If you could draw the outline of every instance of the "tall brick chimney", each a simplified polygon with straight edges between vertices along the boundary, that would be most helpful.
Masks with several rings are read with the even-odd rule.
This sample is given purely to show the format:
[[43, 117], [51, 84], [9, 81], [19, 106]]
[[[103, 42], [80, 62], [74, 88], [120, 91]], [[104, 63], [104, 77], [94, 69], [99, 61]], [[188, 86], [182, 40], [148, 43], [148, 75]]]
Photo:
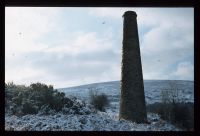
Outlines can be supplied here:
[[121, 78], [121, 91], [120, 110], [119, 117], [128, 120], [139, 123], [147, 121], [147, 117], [145, 99], [143, 80], [143, 78], [141, 60], [139, 42], [138, 30], [137, 23], [137, 18], [136, 20], [137, 15], [136, 12], [132, 11], [128, 11], [123, 14], [124, 19], [123, 26], [123, 44], [122, 57]]

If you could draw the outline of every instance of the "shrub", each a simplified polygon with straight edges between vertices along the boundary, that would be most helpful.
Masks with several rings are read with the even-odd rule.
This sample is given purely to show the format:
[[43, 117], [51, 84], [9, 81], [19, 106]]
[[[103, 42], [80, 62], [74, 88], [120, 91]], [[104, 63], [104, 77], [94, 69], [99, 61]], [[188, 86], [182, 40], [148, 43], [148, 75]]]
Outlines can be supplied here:
[[54, 91], [52, 86], [48, 86], [44, 84], [40, 83], [34, 83], [30, 85], [30, 90], [32, 94], [33, 99], [36, 101], [40, 101], [41, 105], [48, 104], [50, 103], [53, 98], [53, 95]]
[[90, 90], [89, 94], [90, 92], [90, 102], [93, 106], [94, 105], [95, 108], [101, 111], [105, 111], [105, 106], [108, 106], [109, 105], [109, 101], [106, 95], [102, 93], [103, 94], [97, 94], [97, 91], [91, 90]]
[[176, 84], [176, 81], [169, 81], [168, 84], [169, 88], [167, 89], [162, 90], [161, 93], [161, 102], [164, 104], [161, 104], [165, 107], [164, 108], [160, 108], [160, 111], [159, 112], [161, 116], [161, 118], [172, 121], [173, 120], [174, 120], [175, 113], [173, 112], [176, 107], [177, 107], [176, 103], [180, 103], [181, 102], [180, 95], [179, 91]]
[[[169, 121], [175, 125], [176, 125], [184, 129], [191, 130], [194, 128], [194, 104], [192, 103], [158, 103], [153, 103], [155, 104], [151, 104], [147, 105], [147, 111], [149, 112], [156, 113], [160, 115], [162, 119]], [[166, 108], [166, 107], [170, 107], [171, 108]]]
[[12, 82], [7, 82], [9, 83], [5, 83], [5, 100], [8, 101], [12, 101], [10, 100], [14, 97], [18, 97], [17, 96], [20, 95], [19, 97], [23, 97], [22, 96], [28, 89], [29, 91], [29, 87], [27, 87], [23, 85], [16, 85]]
[[160, 115], [162, 119], [167, 120], [171, 120], [173, 118], [172, 115], [173, 117], [172, 112], [172, 104], [170, 103], [157, 103], [159, 102], [156, 103], [147, 105], [147, 111], [150, 112], [156, 113]]
[[57, 112], [61, 110], [65, 103], [64, 98], [65, 98], [65, 94], [62, 92], [58, 92], [58, 91], [53, 89], [53, 86], [48, 86], [44, 84], [40, 83], [35, 83], [30, 85], [31, 91], [34, 94], [31, 96], [33, 100], [35, 100], [40, 108], [44, 105], [48, 105], [51, 109], [58, 111]]
[[194, 126], [194, 104], [192, 103], [185, 103], [182, 98], [181, 95], [182, 94], [178, 92], [181, 91], [178, 89], [175, 81], [169, 81], [169, 88], [162, 91], [161, 92], [161, 103], [156, 103], [148, 105], [147, 106], [147, 110], [150, 112], [158, 113], [161, 117], [163, 119], [169, 121], [175, 125], [176, 125], [184, 129], [191, 130], [193, 130]]
[[34, 83], [27, 87], [20, 85], [16, 85], [13, 83], [6, 83], [5, 86], [5, 99], [6, 101], [5, 110], [7, 114], [23, 115], [28, 114], [38, 114], [36, 113], [43, 114], [53, 114], [57, 112], [63, 111], [64, 113], [85, 114], [89, 114], [90, 112], [87, 108], [85, 109], [83, 108], [87, 105], [85, 103], [75, 98], [69, 98], [65, 97], [65, 93], [61, 92], [57, 90], [53, 89], [53, 86], [48, 86], [44, 84], [40, 83]]
[[56, 111], [51, 109], [49, 106], [50, 105], [44, 105], [42, 106], [41, 107], [41, 108], [39, 112], [40, 115], [44, 115], [55, 114]]
[[38, 107], [29, 101], [24, 101], [22, 104], [22, 112], [25, 114], [36, 114], [38, 111]]
[[173, 110], [172, 111], [174, 115], [174, 117], [172, 121], [172, 122], [177, 124], [179, 126], [183, 128], [185, 128], [189, 130], [193, 129], [194, 127], [194, 110], [193, 105], [194, 107], [193, 103], [176, 103], [174, 106]]
[[175, 81], [170, 81], [169, 84], [169, 88], [161, 91], [161, 103], [156, 103], [148, 105], [147, 106], [147, 110], [150, 112], [158, 113], [161, 117], [163, 119], [169, 121], [175, 125], [188, 130], [192, 130], [194, 127], [194, 104], [192, 103], [184, 103], [184, 102], [178, 89], [176, 85]]
[[5, 104], [6, 102], [5, 110], [14, 114], [22, 113], [27, 114], [34, 114], [38, 112], [38, 111], [41, 107], [42, 106], [46, 104], [49, 105], [51, 105], [49, 104], [56, 105], [58, 106], [53, 106], [56, 108], [60, 106], [60, 103], [56, 102], [55, 102], [52, 104], [52, 102], [54, 99], [59, 99], [56, 97], [62, 97], [63, 99], [63, 95], [62, 92], [60, 96], [58, 93], [60, 92], [55, 92], [57, 91], [53, 89], [53, 86], [48, 86], [44, 84], [40, 83], [34, 83], [27, 87], [23, 85], [16, 85], [12, 82], [8, 82], [10, 83], [5, 83]]

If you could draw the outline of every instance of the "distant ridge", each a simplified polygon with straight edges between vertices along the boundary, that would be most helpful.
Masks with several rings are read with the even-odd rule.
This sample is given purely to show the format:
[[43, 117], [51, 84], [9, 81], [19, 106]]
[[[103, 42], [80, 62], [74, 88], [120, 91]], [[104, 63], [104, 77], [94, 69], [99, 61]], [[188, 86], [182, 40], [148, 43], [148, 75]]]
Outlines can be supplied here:
[[[105, 84], [116, 83], [120, 83], [120, 81], [105, 81], [107, 82], [102, 82], [90, 83], [81, 85], [68, 87], [56, 88], [57, 89], [65, 89], [76, 88], [88, 86], [100, 84]], [[156, 79], [150, 79], [152, 80], [148, 79], [143, 81], [146, 82], [161, 82], [174, 81], [178, 81], [189, 82], [193, 82], [195, 81], [187, 80], [166, 80], [162, 79], [164, 80], [160, 79], [162, 80]]]
[[[172, 90], [177, 88], [177, 89], [181, 91], [179, 93], [180, 97], [182, 97], [184, 101], [189, 102], [194, 102], [194, 81], [182, 80], [144, 80], [145, 99], [146, 99], [147, 104], [158, 102], [161, 100], [161, 91]], [[67, 95], [71, 96], [75, 96], [82, 99], [87, 100], [88, 100], [90, 91], [93, 90], [97, 91], [99, 93], [103, 93], [107, 95], [113, 101], [119, 103], [119, 101], [121, 89], [120, 81], [111, 81], [107, 82], [94, 83], [82, 85], [72, 87], [62, 88], [61, 88], [57, 90], [63, 92]], [[169, 83], [169, 81], [176, 84], [174, 84], [172, 87]]]

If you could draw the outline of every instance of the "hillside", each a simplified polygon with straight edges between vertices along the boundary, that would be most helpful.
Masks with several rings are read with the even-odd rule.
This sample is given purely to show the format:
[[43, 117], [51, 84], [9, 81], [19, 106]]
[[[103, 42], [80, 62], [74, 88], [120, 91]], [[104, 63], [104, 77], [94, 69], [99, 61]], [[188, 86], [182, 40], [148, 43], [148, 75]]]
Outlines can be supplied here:
[[[169, 86], [169, 82], [173, 82], [175, 87], [175, 88], [179, 90], [179, 97], [180, 97], [186, 102], [193, 102], [194, 100], [194, 83], [193, 81], [173, 80], [172, 81], [168, 80], [144, 80], [145, 98], [147, 104], [155, 103], [156, 102], [160, 102], [161, 97], [160, 96], [162, 90], [165, 91], [163, 90], [171, 89], [171, 86]], [[58, 89], [59, 91], [67, 93], [65, 94], [68, 95], [72, 95], [80, 98], [86, 100], [88, 100], [89, 95], [89, 91], [92, 89], [97, 91], [100, 93], [104, 93], [109, 96], [111, 100], [116, 102], [119, 101], [120, 91], [120, 81], [114, 81], [110, 82], [107, 82], [90, 84], [86, 85], [79, 86], [66, 88], [62, 88]]]
[[[62, 111], [57, 112], [50, 110], [48, 114], [41, 112], [34, 114], [28, 114], [21, 116], [10, 114], [6, 112], [5, 117], [5, 130], [10, 131], [60, 131], [181, 131], [184, 130], [172, 124], [168, 121], [162, 119], [161, 116], [156, 113], [147, 112], [148, 124], [143, 123], [139, 124], [121, 119], [119, 121], [119, 109], [120, 87], [120, 81], [114, 81], [112, 82], [96, 83], [74, 87], [64, 88], [58, 89], [59, 92], [64, 92], [66, 97], [73, 102], [73, 106], [67, 108], [63, 107]], [[162, 90], [175, 89], [179, 92], [178, 96], [182, 98], [180, 99], [185, 102], [194, 102], [194, 83], [191, 81], [182, 81], [152, 80], [145, 80], [144, 82], [146, 105], [162, 101], [160, 95]], [[110, 101], [110, 105], [106, 107], [105, 112], [97, 111], [93, 106], [89, 104], [89, 90], [95, 90], [99, 93], [105, 93]], [[169, 84], [170, 81], [173, 84]], [[182, 115], [182, 112], [178, 113]], [[194, 119], [190, 119], [191, 121]]]

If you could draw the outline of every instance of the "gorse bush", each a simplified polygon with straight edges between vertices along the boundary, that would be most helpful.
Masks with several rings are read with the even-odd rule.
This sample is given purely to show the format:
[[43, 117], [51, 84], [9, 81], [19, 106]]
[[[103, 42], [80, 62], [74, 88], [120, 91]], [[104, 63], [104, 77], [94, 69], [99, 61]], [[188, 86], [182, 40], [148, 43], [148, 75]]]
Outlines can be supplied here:
[[29, 101], [25, 100], [27, 101], [23, 101], [22, 108], [23, 109], [21, 109], [24, 114], [36, 114], [37, 113], [39, 109], [38, 110], [39, 107], [38, 106], [33, 104], [33, 102]]
[[109, 101], [106, 95], [102, 93], [103, 94], [98, 94], [96, 90], [91, 89], [89, 93], [91, 94], [89, 94], [90, 96], [90, 103], [97, 109], [101, 111], [105, 111], [105, 107], [109, 105]]
[[5, 104], [6, 102], [5, 108], [7, 112], [8, 110], [13, 114], [21, 115], [22, 114], [35, 114], [45, 106], [43, 105], [47, 105], [50, 109], [57, 111], [55, 112], [61, 111], [64, 105], [70, 103], [68, 98], [67, 98], [63, 92], [59, 92], [56, 90], [54, 90], [53, 86], [50, 85], [48, 86], [44, 84], [40, 83], [34, 83], [27, 87], [22, 85], [16, 85], [12, 82], [10, 83], [5, 83]]
[[5, 104], [6, 102], [5, 109], [6, 113], [11, 114], [13, 114], [19, 116], [29, 114], [54, 114], [58, 112], [62, 112], [65, 114], [81, 114], [81, 115], [85, 114], [89, 114], [94, 111], [89, 108], [86, 108], [86, 104], [80, 100], [74, 97], [73, 98], [69, 98], [64, 95], [66, 94], [55, 89], [50, 85], [48, 86], [44, 84], [40, 83], [34, 83], [27, 87], [22, 85], [15, 85], [15, 84], [11, 82], [12, 83], [5, 83]]

